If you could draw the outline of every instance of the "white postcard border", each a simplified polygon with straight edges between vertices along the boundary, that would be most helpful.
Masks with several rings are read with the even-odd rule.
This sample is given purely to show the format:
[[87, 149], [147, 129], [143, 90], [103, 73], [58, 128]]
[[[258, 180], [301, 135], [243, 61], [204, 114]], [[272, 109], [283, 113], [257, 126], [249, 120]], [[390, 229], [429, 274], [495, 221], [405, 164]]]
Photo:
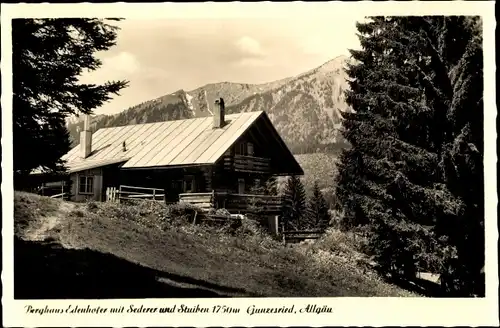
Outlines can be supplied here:
[[[2, 218], [3, 265], [2, 278], [3, 291], [2, 300], [4, 326], [49, 326], [53, 327], [72, 326], [228, 326], [296, 326], [367, 325], [371, 326], [406, 325], [480, 326], [498, 325], [497, 201], [496, 182], [496, 140], [495, 32], [494, 1], [388, 2], [362, 2], [264, 3], [201, 3], [197, 4], [179, 3], [147, 4], [134, 3], [96, 4], [83, 3], [73, 4], [1, 4], [2, 45], [1, 50], [2, 86]], [[140, 19], [181, 18], [200, 18], [209, 16], [213, 18], [263, 17], [314, 15], [331, 15], [332, 19], [353, 10], [363, 15], [482, 15], [484, 27], [484, 88], [485, 106], [484, 121], [485, 145], [484, 149], [486, 234], [486, 297], [474, 299], [386, 298], [284, 298], [174, 299], [102, 300], [49, 300], [27, 301], [13, 300], [13, 204], [12, 157], [12, 92], [10, 19], [15, 18], [36, 17], [119, 17]], [[122, 305], [127, 308], [131, 306], [160, 307], [176, 305], [201, 306], [227, 305], [241, 309], [239, 314], [115, 314], [60, 314], [26, 315], [25, 306], [60, 308], [66, 309], [69, 305], [112, 307]], [[249, 315], [246, 310], [251, 306], [268, 308], [294, 305], [297, 310], [309, 304], [332, 307], [333, 314], [261, 314]]]

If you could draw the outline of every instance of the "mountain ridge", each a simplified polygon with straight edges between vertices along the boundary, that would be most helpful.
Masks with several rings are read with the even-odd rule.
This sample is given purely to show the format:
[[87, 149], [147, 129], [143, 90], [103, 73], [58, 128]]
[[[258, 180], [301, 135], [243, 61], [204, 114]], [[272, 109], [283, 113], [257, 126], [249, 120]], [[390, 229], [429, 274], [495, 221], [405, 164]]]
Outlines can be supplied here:
[[[271, 120], [287, 144], [294, 153], [306, 153], [326, 149], [344, 147], [345, 143], [339, 132], [341, 120], [340, 111], [350, 111], [343, 93], [348, 87], [346, 79], [345, 66], [350, 60], [347, 56], [340, 55], [317, 67], [297, 75], [270, 82], [255, 84], [228, 82], [210, 83], [189, 91], [181, 89], [141, 103], [113, 115], [97, 115], [93, 117], [93, 130], [106, 127], [208, 116], [212, 115], [215, 99], [224, 98], [227, 114], [263, 110], [267, 112]], [[78, 131], [84, 126], [82, 121], [73, 119], [66, 122], [74, 146], [78, 143]]]

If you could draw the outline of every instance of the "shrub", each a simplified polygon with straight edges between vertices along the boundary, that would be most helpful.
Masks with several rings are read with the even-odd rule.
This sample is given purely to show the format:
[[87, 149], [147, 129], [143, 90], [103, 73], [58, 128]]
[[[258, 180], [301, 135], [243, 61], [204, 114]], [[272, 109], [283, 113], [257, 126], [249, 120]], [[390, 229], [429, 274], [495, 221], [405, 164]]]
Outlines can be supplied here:
[[89, 212], [95, 212], [98, 208], [98, 207], [95, 201], [87, 201], [85, 205], [85, 209]]
[[181, 202], [169, 205], [166, 208], [165, 214], [163, 218], [164, 222], [165, 223], [173, 225], [180, 225], [188, 223], [192, 223], [193, 218], [197, 212], [200, 213], [201, 209], [193, 205], [188, 203]]
[[143, 200], [139, 201], [139, 200], [132, 204], [133, 205], [137, 211], [140, 216], [148, 216], [158, 218], [162, 218], [165, 214], [166, 209], [167, 211], [167, 206], [162, 202], [155, 201], [149, 200]]
[[86, 205], [86, 210], [90, 213], [92, 213], [98, 216], [121, 220], [130, 220], [146, 226], [157, 227], [161, 224], [165, 215], [166, 205], [160, 202], [145, 200], [136, 200], [125, 203], [120, 203], [106, 202], [98, 205], [92, 202], [88, 202]]
[[367, 241], [363, 236], [354, 232], [343, 232], [339, 230], [334, 228], [329, 228], [325, 233], [316, 243], [315, 246], [320, 249], [334, 253], [360, 252], [363, 248]]
[[241, 225], [241, 220], [232, 218], [230, 212], [224, 208], [219, 209], [211, 209], [208, 214], [207, 218], [201, 221], [202, 225], [206, 228], [215, 230], [217, 232], [222, 232], [227, 234], [234, 235], [236, 231]]
[[239, 222], [241, 222], [240, 227], [235, 231], [234, 235], [241, 238], [262, 248], [269, 249], [273, 249], [281, 245], [278, 241], [274, 240], [272, 236], [269, 234], [267, 229], [263, 228], [260, 221], [249, 218], [245, 218]]
[[329, 226], [332, 228], [339, 229], [340, 227], [342, 215], [339, 211], [334, 209], [331, 209], [328, 211], [330, 218]]
[[230, 213], [227, 209], [223, 208], [215, 210], [215, 214], [218, 216], [221, 216], [230, 217]]
[[76, 216], [74, 217], [78, 217], [80, 218], [85, 216], [84, 212], [82, 210], [78, 209], [72, 211], [71, 210], [70, 215]]
[[107, 217], [113, 219], [124, 219], [133, 220], [134, 216], [130, 214], [131, 210], [131, 206], [116, 203], [106, 202], [101, 204], [96, 212], [96, 214], [103, 217]]
[[257, 221], [252, 219], [246, 218], [245, 218], [241, 220], [241, 225], [237, 232], [238, 235], [243, 236], [262, 236], [264, 233], [263, 229], [260, 227], [260, 223]]

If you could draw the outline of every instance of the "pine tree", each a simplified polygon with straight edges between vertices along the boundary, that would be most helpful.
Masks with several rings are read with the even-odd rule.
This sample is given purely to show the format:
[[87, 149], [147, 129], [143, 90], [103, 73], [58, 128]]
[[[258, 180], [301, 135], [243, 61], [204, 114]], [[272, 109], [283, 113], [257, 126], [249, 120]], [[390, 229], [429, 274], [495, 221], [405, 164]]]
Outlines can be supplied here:
[[283, 203], [283, 207], [282, 214], [285, 224], [285, 230], [300, 230], [301, 228], [302, 220], [304, 217], [306, 210], [306, 195], [304, 186], [299, 177], [295, 176], [290, 176], [287, 180], [284, 188]]
[[86, 70], [95, 70], [101, 66], [101, 61], [94, 57], [95, 52], [107, 50], [116, 43], [116, 28], [99, 19], [67, 18], [62, 19], [16, 19], [12, 20], [13, 62], [13, 128], [14, 156], [14, 168], [16, 180], [28, 174], [35, 168], [40, 168], [47, 172], [58, 172], [64, 170], [64, 164], [58, 159], [70, 149], [69, 135], [65, 126], [65, 117], [74, 114], [91, 114], [93, 110], [111, 98], [109, 94], [116, 94], [127, 85], [126, 81], [107, 82], [102, 85], [77, 83], [79, 75]]
[[[367, 223], [371, 230], [371, 249], [384, 272], [412, 277], [417, 270], [442, 270], [443, 284], [447, 291], [463, 295], [470, 294], [484, 261], [484, 244], [482, 180], [482, 55], [479, 23], [476, 17], [374, 17], [371, 22], [357, 25], [363, 51], [350, 51], [356, 63], [348, 67], [350, 90], [345, 93], [355, 113], [344, 113], [344, 136], [353, 147], [343, 152], [339, 169], [337, 193], [342, 209], [346, 215], [345, 228]], [[467, 246], [480, 255], [475, 257], [466, 254]]]
[[320, 189], [317, 181], [315, 181], [313, 186], [313, 190], [312, 195], [308, 203], [307, 214], [309, 224], [311, 228], [317, 228], [324, 229], [328, 226], [330, 219], [326, 202]]

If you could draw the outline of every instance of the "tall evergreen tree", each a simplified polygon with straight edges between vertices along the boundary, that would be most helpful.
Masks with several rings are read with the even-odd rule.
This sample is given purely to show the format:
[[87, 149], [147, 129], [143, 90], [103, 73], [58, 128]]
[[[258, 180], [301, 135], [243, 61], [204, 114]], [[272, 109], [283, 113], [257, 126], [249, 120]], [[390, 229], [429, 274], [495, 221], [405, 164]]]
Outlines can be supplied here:
[[307, 212], [308, 221], [311, 228], [318, 228], [323, 229], [327, 227], [329, 223], [330, 219], [326, 202], [320, 189], [317, 181], [315, 181], [313, 187], [313, 191], [308, 203]]
[[106, 20], [79, 18], [62, 19], [16, 19], [12, 20], [13, 64], [13, 121], [14, 167], [16, 179], [27, 175], [37, 167], [49, 172], [63, 171], [63, 163], [58, 159], [69, 150], [70, 144], [69, 137], [65, 125], [65, 117], [74, 114], [91, 114], [93, 109], [97, 108], [110, 98], [110, 94], [116, 94], [127, 85], [126, 81], [107, 82], [101, 85], [79, 83], [78, 79], [82, 72], [96, 70], [101, 66], [101, 61], [94, 56], [96, 51], [105, 51], [115, 45], [117, 27], [107, 24]]
[[[482, 65], [481, 34], [478, 17], [445, 17], [373, 17], [369, 23], [358, 24], [359, 36], [363, 50], [351, 52], [355, 63], [348, 68], [351, 90], [347, 92], [347, 100], [355, 113], [344, 113], [344, 137], [353, 145], [351, 149], [343, 152], [339, 171], [337, 193], [346, 217], [345, 228], [361, 224], [370, 224], [372, 250], [384, 271], [413, 277], [415, 270], [439, 270], [442, 274], [443, 287], [462, 295], [471, 293], [484, 259], [482, 143]], [[474, 258], [466, 254], [466, 243], [479, 254]]]
[[285, 225], [285, 229], [290, 230], [294, 230], [301, 229], [301, 225], [306, 211], [306, 195], [304, 186], [302, 182], [298, 176], [290, 176], [285, 183], [283, 199], [283, 207], [282, 214], [284, 221]]

